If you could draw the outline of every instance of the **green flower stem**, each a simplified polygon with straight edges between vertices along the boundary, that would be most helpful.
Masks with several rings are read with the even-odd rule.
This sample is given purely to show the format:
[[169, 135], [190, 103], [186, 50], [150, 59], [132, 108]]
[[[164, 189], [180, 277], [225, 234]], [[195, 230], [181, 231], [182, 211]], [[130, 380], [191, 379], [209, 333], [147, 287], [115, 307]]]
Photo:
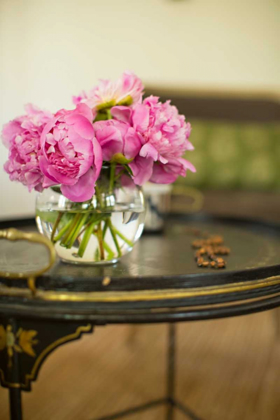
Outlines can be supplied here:
[[103, 216], [100, 215], [96, 216], [96, 214], [94, 214], [85, 225], [85, 227], [80, 231], [78, 237], [77, 235], [77, 239], [81, 237], [82, 235], [93, 222], [95, 226], [97, 224], [103, 219]]
[[81, 257], [83, 257], [85, 251], [91, 236], [95, 227], [99, 222], [100, 221], [96, 221], [92, 223], [91, 223], [86, 229], [82, 240], [79, 247], [78, 254]]
[[108, 227], [108, 219], [105, 219], [104, 224], [102, 235], [103, 239], [104, 240]]
[[100, 260], [104, 260], [105, 259], [105, 255], [103, 243], [103, 237], [101, 225], [101, 222], [99, 222], [97, 232], [97, 236], [99, 244], [100, 254]]
[[111, 163], [110, 172], [110, 176], [109, 189], [109, 193], [112, 193], [114, 189], [115, 175], [115, 171], [116, 165], [115, 163]]
[[103, 208], [102, 198], [100, 190], [98, 186], [96, 184], [95, 188], [95, 192], [97, 200], [100, 206], [100, 208]]
[[73, 219], [69, 220], [67, 224], [61, 229], [57, 235], [53, 240], [54, 243], [61, 239], [68, 230], [70, 227], [72, 223]]
[[94, 254], [94, 260], [98, 262], [100, 261], [100, 252], [98, 247], [97, 247]]
[[117, 250], [118, 256], [119, 257], [121, 257], [122, 254], [121, 251], [117, 238], [115, 231], [110, 218], [107, 219], [108, 225], [108, 227], [110, 231], [115, 245]]
[[119, 231], [114, 227], [113, 228], [116, 234], [117, 235], [125, 242], [130, 246], [133, 247], [134, 243], [128, 239]]
[[61, 242], [62, 247], [63, 246], [67, 246], [67, 244], [71, 238], [74, 231], [75, 231], [77, 224], [78, 223], [81, 216], [81, 214], [80, 213], [76, 213], [73, 219], [69, 229], [66, 233], [65, 238], [64, 236]]
[[107, 260], [111, 261], [110, 260], [114, 259], [114, 253], [113, 251], [107, 243], [103, 240], [103, 244], [104, 248], [108, 255], [107, 258]]
[[59, 212], [55, 222], [53, 226], [51, 237], [51, 241], [53, 242], [54, 240], [55, 233], [57, 229], [62, 217], [64, 213], [63, 212]]
[[78, 236], [81, 229], [84, 225], [88, 217], [88, 214], [81, 214], [78, 222], [71, 236], [67, 245], [67, 247], [71, 248], [73, 245]]
[[124, 173], [125, 175], [126, 169], [123, 169], [116, 175], [115, 180], [116, 181], [121, 178], [121, 177]]

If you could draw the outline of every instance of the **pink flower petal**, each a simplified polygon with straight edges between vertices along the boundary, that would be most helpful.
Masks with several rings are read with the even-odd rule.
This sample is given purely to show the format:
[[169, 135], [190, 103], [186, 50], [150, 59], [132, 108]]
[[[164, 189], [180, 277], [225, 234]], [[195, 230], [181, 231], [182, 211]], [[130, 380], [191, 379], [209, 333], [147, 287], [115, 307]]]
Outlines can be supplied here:
[[130, 127], [127, 132], [124, 139], [124, 154], [127, 159], [131, 159], [136, 157], [139, 153], [140, 150], [142, 146], [142, 139], [140, 135], [131, 127]]
[[182, 158], [174, 159], [170, 160], [167, 164], [163, 165], [164, 164], [155, 164], [153, 168], [153, 174], [149, 182], [164, 184], [168, 184], [172, 183], [176, 180], [178, 176], [186, 176], [186, 171], [191, 169], [191, 172], [196, 172], [195, 167], [188, 161]]
[[150, 143], [147, 143], [141, 148], [140, 155], [141, 156], [145, 158], [150, 158], [154, 161], [158, 161], [159, 159], [159, 154], [156, 148]]
[[89, 120], [90, 123], [92, 123], [96, 115], [96, 111], [94, 115], [93, 112], [93, 110], [88, 106], [84, 103], [79, 103], [76, 108], [76, 111], [80, 114], [82, 115]]
[[111, 109], [111, 113], [113, 117], [119, 121], [125, 122], [126, 123], [130, 123], [132, 110], [131, 109], [131, 108], [124, 106], [116, 106], [112, 108]]
[[93, 174], [94, 172], [93, 178], [95, 182], [98, 179], [102, 166], [103, 161], [102, 150], [100, 145], [96, 139], [95, 136], [92, 141], [93, 147]]
[[57, 182], [52, 180], [46, 176], [43, 179], [43, 188], [47, 188], [51, 186], [57, 185], [58, 184]]
[[142, 185], [149, 180], [152, 175], [153, 171], [153, 160], [150, 158], [147, 159], [142, 157], [137, 157], [134, 161], [129, 164], [130, 167], [133, 173], [133, 178], [136, 185]]
[[102, 149], [103, 156], [103, 160], [110, 161], [114, 154], [123, 152], [123, 142], [122, 138], [121, 133], [116, 127], [103, 124], [102, 128], [96, 131], [96, 138]]
[[175, 181], [179, 175], [178, 174], [170, 173], [166, 172], [164, 165], [154, 165], [153, 172], [153, 173], [150, 179], [150, 182], [154, 183], [163, 184], [169, 184], [175, 182]]
[[145, 105], [139, 104], [135, 107], [134, 112], [132, 117], [133, 123], [133, 127], [137, 130], [141, 132], [142, 132], [148, 129], [149, 121], [149, 110]]
[[95, 175], [93, 170], [89, 168], [89, 171], [80, 178], [78, 180], [75, 185], [71, 186], [63, 185], [61, 187], [61, 191], [64, 196], [70, 200], [74, 202], [83, 202], [89, 200], [93, 197], [95, 190]]
[[11, 121], [3, 126], [2, 134], [2, 138], [3, 142], [6, 147], [9, 147], [10, 143], [13, 142], [16, 136], [23, 131], [21, 127], [21, 122], [16, 120], [12, 121]]
[[85, 139], [90, 139], [93, 137], [94, 131], [92, 124], [92, 123], [89, 122], [87, 118], [82, 115], [73, 113], [72, 115], [69, 115], [65, 117], [65, 121], [68, 125], [72, 125], [77, 134], [81, 137]]

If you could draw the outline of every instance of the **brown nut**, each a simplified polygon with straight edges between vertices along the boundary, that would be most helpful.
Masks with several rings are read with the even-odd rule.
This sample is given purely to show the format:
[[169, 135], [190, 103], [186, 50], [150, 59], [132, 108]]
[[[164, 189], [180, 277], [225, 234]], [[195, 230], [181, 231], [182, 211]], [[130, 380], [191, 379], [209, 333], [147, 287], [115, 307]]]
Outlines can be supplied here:
[[204, 261], [204, 259], [202, 258], [198, 258], [197, 260], [197, 264], [198, 266], [202, 266], [202, 265]]
[[204, 261], [202, 264], [202, 267], [206, 268], [210, 266], [208, 265], [211, 264], [207, 261]]
[[226, 265], [225, 262], [220, 262], [222, 263], [218, 263], [217, 266], [218, 269], [225, 268]]
[[195, 248], [201, 248], [203, 244], [203, 241], [199, 240], [196, 240], [192, 242], [192, 247]]

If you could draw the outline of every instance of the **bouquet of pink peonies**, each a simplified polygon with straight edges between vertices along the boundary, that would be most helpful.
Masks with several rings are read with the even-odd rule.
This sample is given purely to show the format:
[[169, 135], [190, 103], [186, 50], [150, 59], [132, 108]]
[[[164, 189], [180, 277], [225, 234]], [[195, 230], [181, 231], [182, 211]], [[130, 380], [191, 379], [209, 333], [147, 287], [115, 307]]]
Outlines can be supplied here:
[[19, 181], [28, 187], [29, 191], [33, 189], [42, 193], [37, 201], [37, 221], [40, 231], [51, 238], [56, 245], [59, 256], [64, 260], [74, 262], [112, 262], [131, 249], [135, 241], [140, 237], [143, 227], [144, 203], [139, 187], [148, 181], [163, 184], [173, 183], [179, 175], [185, 176], [188, 169], [195, 173], [195, 167], [181, 156], [186, 152], [194, 149], [189, 140], [191, 126], [170, 102], [161, 103], [158, 97], [151, 96], [143, 100], [143, 85], [140, 79], [132, 73], [126, 72], [115, 82], [107, 80], [102, 81], [88, 93], [83, 92], [72, 99], [76, 107], [72, 110], [60, 110], [54, 114], [43, 111], [32, 105], [25, 106], [26, 114], [11, 121], [3, 127], [2, 138], [5, 145], [9, 150], [9, 157], [4, 167], [11, 180]]

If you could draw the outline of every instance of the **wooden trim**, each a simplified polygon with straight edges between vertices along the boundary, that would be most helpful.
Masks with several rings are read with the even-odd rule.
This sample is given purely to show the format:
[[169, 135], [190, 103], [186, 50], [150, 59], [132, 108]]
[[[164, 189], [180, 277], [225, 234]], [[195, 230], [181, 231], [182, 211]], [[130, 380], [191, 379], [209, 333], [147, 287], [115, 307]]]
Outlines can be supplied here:
[[188, 96], [200, 98], [216, 98], [248, 100], [266, 100], [280, 102], [280, 86], [267, 88], [267, 87], [259, 88], [261, 87], [225, 87], [212, 85], [212, 86], [203, 85], [181, 86], [174, 84], [164, 85], [158, 84], [147, 84], [145, 90], [147, 92], [151, 95], [151, 92], [160, 92], [164, 95], [178, 96], [183, 97], [188, 97]]
[[154, 88], [145, 90], [147, 96], [152, 94], [160, 97], [163, 102], [171, 98], [172, 103], [178, 107], [180, 113], [186, 116], [188, 121], [198, 120], [209, 121], [213, 120], [248, 123], [252, 122], [257, 123], [280, 123], [280, 101], [273, 97], [257, 96], [256, 92], [250, 96], [244, 94], [240, 96], [236, 93], [226, 97], [226, 92], [213, 92], [211, 93], [180, 90], [181, 91], [173, 91], [164, 89]]

